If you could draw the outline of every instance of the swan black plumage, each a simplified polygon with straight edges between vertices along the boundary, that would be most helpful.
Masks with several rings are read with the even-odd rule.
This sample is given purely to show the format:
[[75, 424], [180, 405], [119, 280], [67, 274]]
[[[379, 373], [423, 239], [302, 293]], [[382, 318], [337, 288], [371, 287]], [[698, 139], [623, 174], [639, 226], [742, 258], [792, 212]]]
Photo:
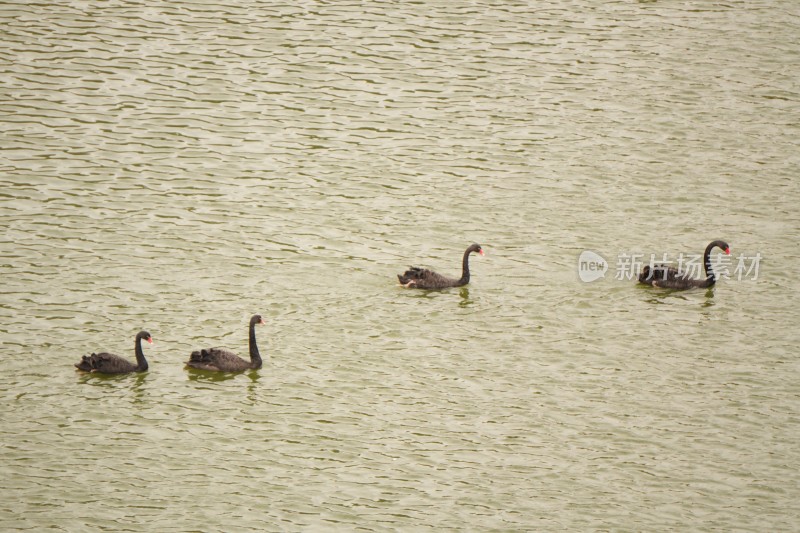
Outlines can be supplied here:
[[472, 252], [476, 252], [483, 256], [484, 252], [479, 244], [473, 244], [468, 247], [464, 253], [462, 263], [462, 274], [461, 278], [457, 279], [447, 277], [430, 270], [417, 267], [412, 267], [403, 274], [398, 274], [398, 279], [401, 285], [407, 288], [432, 289], [439, 289], [453, 287], [459, 287], [465, 285], [470, 282], [469, 260], [469, 256]]
[[133, 363], [117, 355], [104, 352], [83, 356], [81, 361], [74, 366], [79, 370], [92, 373], [117, 374], [136, 372], [143, 372], [148, 370], [148, 364], [144, 356], [141, 344], [142, 339], [146, 340], [148, 343], [153, 344], [152, 338], [149, 332], [142, 330], [136, 335], [135, 348], [136, 364]]
[[262, 360], [256, 343], [255, 328], [255, 324], [265, 324], [264, 319], [259, 315], [253, 315], [250, 320], [249, 327], [249, 347], [250, 361], [243, 359], [233, 352], [224, 348], [211, 348], [198, 350], [191, 353], [190, 360], [186, 362], [186, 365], [192, 368], [211, 371], [228, 372], [237, 372], [252, 369], [258, 369], [262, 367]]
[[715, 240], [708, 245], [705, 250], [703, 256], [706, 279], [692, 279], [686, 274], [673, 267], [661, 264], [657, 265], [653, 265], [653, 269], [648, 265], [644, 266], [637, 280], [641, 283], [661, 288], [678, 289], [680, 290], [694, 288], [705, 288], [713, 286], [716, 282], [716, 276], [712, 269], [710, 255], [713, 248], [718, 247], [723, 250], [725, 254], [730, 255], [730, 247], [725, 241], [719, 240]]

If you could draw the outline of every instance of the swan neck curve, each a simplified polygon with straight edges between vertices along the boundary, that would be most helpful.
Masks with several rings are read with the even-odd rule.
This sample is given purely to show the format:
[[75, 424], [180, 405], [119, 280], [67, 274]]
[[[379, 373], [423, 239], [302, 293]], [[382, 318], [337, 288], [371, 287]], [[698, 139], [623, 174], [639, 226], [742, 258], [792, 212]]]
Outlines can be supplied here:
[[714, 247], [718, 246], [719, 242], [715, 241], [707, 246], [704, 252], [703, 261], [704, 259], [704, 268], [706, 276], [706, 280], [702, 283], [702, 287], [709, 287], [715, 284], [716, 280], [716, 276], [712, 268], [710, 257], [711, 252]]
[[135, 355], [137, 363], [137, 371], [146, 371], [148, 368], [148, 364], [144, 356], [143, 350], [141, 345], [142, 335], [137, 335], [135, 342]]
[[249, 348], [251, 363], [253, 368], [259, 368], [262, 363], [262, 359], [259, 352], [256, 341], [255, 327], [256, 323], [255, 321], [251, 321], [249, 328]]
[[468, 283], [470, 279], [469, 262], [469, 256], [473, 249], [469, 248], [465, 252], [463, 256], [462, 265], [462, 275], [458, 282], [458, 286], [464, 285]]

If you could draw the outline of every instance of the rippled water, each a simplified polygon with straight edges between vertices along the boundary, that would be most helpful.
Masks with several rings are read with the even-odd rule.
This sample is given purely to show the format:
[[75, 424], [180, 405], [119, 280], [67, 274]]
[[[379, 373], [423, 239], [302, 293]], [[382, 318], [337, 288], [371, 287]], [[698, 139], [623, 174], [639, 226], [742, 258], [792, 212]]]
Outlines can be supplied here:
[[[5, 3], [0, 7], [2, 306], [0, 529], [84, 531], [501, 530], [797, 530], [800, 526], [798, 313], [798, 77], [800, 10], [794, 2], [544, 2], [216, 3], [135, 2]], [[615, 278], [626, 255], [697, 254], [716, 237], [730, 242], [733, 260], [760, 257], [758, 273], [722, 280], [713, 289], [671, 294]], [[260, 372], [215, 376], [183, 369], [191, 349], [218, 344], [246, 354], [248, 317], [258, 311], [268, 319], [257, 333], [266, 364]], [[108, 350], [133, 358], [133, 337], [142, 327], [154, 334], [147, 374], [113, 377], [77, 375], [72, 366], [86, 352]], [[473, 241], [483, 244], [487, 257], [473, 257], [470, 286], [438, 292], [406, 291], [394, 276], [413, 263], [457, 275], [462, 250]], [[580, 281], [578, 256], [589, 249], [609, 264], [604, 280]]]

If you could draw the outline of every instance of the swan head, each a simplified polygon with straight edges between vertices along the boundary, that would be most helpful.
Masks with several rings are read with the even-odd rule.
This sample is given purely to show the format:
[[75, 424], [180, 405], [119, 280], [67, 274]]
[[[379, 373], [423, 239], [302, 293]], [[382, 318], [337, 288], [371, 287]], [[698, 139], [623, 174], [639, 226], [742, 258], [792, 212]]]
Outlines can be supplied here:
[[726, 255], [730, 255], [731, 251], [729, 246], [727, 242], [721, 240], [717, 240], [712, 243], [712, 245], [717, 247], [723, 250], [723, 251]]
[[260, 324], [266, 324], [265, 320], [263, 319], [261, 315], [256, 314], [252, 316], [251, 321], [251, 325]]
[[476, 244], [472, 244], [468, 249], [468, 252], [476, 252], [480, 255], [484, 257], [485, 253], [482, 248], [479, 244], [475, 243]]
[[137, 334], [137, 338], [146, 340], [149, 344], [153, 345], [153, 340], [151, 335], [148, 331], [144, 330], [142, 330]]

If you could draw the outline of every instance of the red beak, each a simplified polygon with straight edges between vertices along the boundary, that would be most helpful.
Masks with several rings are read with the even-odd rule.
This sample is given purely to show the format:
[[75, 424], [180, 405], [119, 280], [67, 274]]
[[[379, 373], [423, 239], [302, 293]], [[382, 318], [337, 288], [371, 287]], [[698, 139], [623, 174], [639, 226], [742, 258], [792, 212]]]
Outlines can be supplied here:
[[730, 255], [731, 252], [729, 247], [725, 249], [725, 251], [726, 255]]
[[147, 340], [149, 344], [152, 344], [150, 345], [154, 344], [154, 343], [152, 338], [148, 338]]
[[481, 249], [479, 252], [479, 253], [481, 256], [485, 256], [485, 252]]

